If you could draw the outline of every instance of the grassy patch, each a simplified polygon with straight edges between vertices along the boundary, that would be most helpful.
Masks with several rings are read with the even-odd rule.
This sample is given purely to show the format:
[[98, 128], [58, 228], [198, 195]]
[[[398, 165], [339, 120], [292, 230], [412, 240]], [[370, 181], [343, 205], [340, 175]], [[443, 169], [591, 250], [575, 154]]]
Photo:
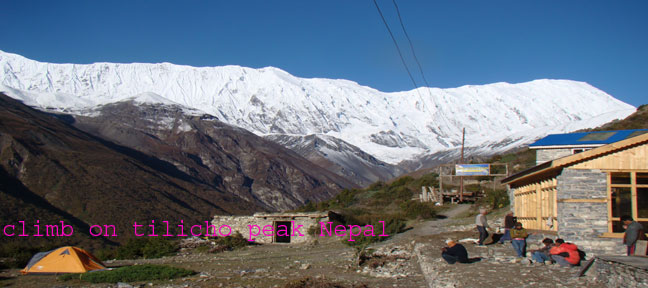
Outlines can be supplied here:
[[156, 265], [137, 265], [118, 268], [113, 270], [92, 272], [80, 274], [68, 274], [59, 276], [59, 280], [65, 281], [77, 279], [92, 283], [106, 283], [129, 282], [159, 280], [166, 280], [176, 278], [184, 277], [196, 274], [195, 271], [168, 266]]

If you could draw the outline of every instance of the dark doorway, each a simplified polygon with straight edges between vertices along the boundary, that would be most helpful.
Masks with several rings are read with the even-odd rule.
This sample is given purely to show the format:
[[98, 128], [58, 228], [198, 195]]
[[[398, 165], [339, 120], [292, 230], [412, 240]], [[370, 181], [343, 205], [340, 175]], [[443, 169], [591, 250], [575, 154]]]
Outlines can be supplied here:
[[[290, 235], [292, 231], [291, 226], [291, 222], [289, 221], [275, 221], [275, 225], [274, 229], [275, 233], [275, 242], [278, 243], [290, 243]], [[281, 233], [278, 232], [281, 231]]]

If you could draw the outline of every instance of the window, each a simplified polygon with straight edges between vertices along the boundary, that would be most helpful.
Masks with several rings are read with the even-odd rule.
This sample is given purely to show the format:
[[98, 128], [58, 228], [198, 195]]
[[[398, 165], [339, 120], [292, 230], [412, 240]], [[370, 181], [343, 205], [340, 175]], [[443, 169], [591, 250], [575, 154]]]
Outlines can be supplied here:
[[619, 218], [623, 215], [628, 215], [632, 216], [634, 220], [642, 224], [647, 232], [648, 230], [648, 173], [636, 172], [613, 172], [608, 173], [609, 213], [609, 231], [615, 233], [623, 233], [625, 230]]
[[591, 150], [591, 148], [574, 148], [576, 149], [572, 149], [572, 154], [576, 154], [586, 151]]

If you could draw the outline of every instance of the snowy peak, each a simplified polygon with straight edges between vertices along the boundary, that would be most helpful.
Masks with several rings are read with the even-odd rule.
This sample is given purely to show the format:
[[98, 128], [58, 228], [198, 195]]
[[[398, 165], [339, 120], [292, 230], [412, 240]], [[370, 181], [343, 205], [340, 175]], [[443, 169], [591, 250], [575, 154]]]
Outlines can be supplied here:
[[135, 97], [143, 102], [160, 103], [175, 103], [211, 114], [228, 123], [247, 129], [258, 135], [283, 134], [297, 136], [316, 134], [339, 138], [388, 163], [395, 163], [421, 155], [456, 148], [461, 142], [461, 129], [466, 127], [466, 145], [476, 147], [495, 147], [494, 143], [505, 141], [510, 146], [519, 145], [550, 133], [558, 133], [592, 127], [597, 123], [625, 117], [633, 112], [635, 108], [586, 83], [567, 80], [539, 80], [518, 84], [498, 83], [487, 85], [472, 85], [449, 89], [425, 88], [410, 91], [387, 93], [346, 80], [296, 78], [285, 71], [271, 67], [255, 69], [236, 66], [212, 67], [194, 67], [169, 64], [127, 64], [99, 63], [84, 65], [43, 63], [0, 51], [0, 89], [30, 105], [79, 114], [94, 107]]

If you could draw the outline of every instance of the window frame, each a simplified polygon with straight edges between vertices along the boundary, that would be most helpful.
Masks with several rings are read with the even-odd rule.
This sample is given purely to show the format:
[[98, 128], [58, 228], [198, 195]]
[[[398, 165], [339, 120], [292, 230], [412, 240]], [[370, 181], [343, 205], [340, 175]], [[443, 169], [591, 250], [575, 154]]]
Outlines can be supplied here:
[[[620, 221], [620, 217], [613, 217], [612, 211], [613, 207], [612, 198], [612, 188], [630, 188], [631, 196], [630, 195], [631, 205], [631, 215], [634, 220], [640, 222], [648, 222], [648, 218], [638, 218], [638, 199], [637, 188], [648, 188], [648, 184], [637, 184], [637, 173], [647, 173], [646, 171], [628, 170], [616, 170], [614, 171], [606, 171], [607, 175], [607, 193], [608, 215], [608, 234], [617, 236], [619, 235], [623, 235], [623, 232], [613, 232], [613, 223], [616, 221]], [[626, 173], [630, 174], [630, 184], [612, 184], [612, 173]]]

